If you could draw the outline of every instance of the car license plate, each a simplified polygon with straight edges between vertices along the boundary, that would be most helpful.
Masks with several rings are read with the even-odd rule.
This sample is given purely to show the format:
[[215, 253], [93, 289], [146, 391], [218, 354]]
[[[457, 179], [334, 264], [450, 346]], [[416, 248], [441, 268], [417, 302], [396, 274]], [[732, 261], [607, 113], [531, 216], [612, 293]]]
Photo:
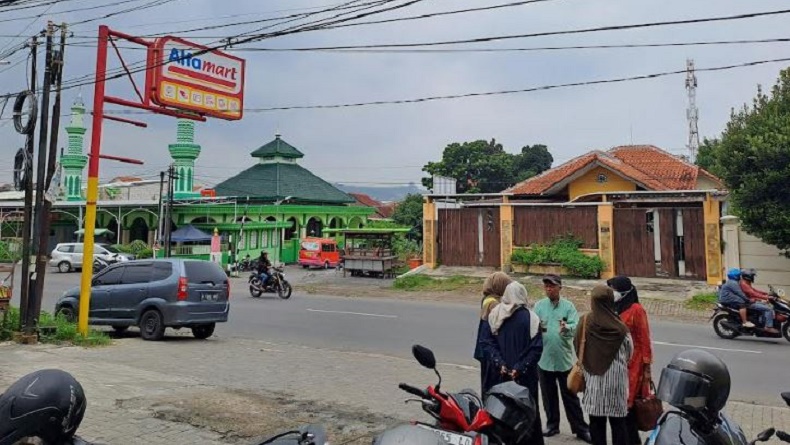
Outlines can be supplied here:
[[429, 430], [442, 437], [447, 443], [454, 445], [473, 445], [474, 441], [472, 437], [461, 434], [451, 432], [436, 428], [431, 427], [426, 425], [420, 425], [424, 428]]
[[201, 301], [217, 301], [218, 299], [218, 295], [216, 294], [203, 293], [202, 295], [201, 293]]

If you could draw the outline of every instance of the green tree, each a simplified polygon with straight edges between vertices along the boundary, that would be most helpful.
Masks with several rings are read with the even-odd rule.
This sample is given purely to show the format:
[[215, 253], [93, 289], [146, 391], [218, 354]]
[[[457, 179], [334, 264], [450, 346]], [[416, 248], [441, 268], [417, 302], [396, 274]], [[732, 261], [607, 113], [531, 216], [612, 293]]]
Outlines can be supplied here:
[[514, 167], [514, 174], [515, 182], [519, 182], [529, 178], [551, 168], [553, 161], [553, 157], [548, 150], [547, 146], [540, 144], [523, 146], [520, 154], [515, 156]]
[[393, 221], [399, 225], [412, 228], [410, 234], [410, 238], [418, 240], [422, 240], [423, 224], [423, 197], [419, 194], [408, 194], [395, 208], [392, 217]]
[[790, 152], [790, 68], [782, 71], [770, 94], [766, 94], [758, 87], [757, 95], [750, 107], [746, 105], [738, 111], [733, 110], [730, 120], [720, 138], [705, 141], [700, 151], [702, 157], [698, 162], [721, 178], [728, 188], [734, 213], [739, 217], [745, 230], [780, 249], [787, 255], [790, 248]]
[[[450, 177], [457, 180], [457, 189], [459, 193], [498, 193], [520, 181], [548, 169], [553, 159], [545, 145], [525, 146], [520, 154], [513, 154], [506, 152], [503, 146], [492, 139], [491, 141], [479, 140], [461, 143], [451, 143], [444, 149], [442, 160], [438, 162], [430, 162], [423, 167], [423, 171], [431, 175]], [[433, 189], [432, 177], [422, 178], [423, 186]]]

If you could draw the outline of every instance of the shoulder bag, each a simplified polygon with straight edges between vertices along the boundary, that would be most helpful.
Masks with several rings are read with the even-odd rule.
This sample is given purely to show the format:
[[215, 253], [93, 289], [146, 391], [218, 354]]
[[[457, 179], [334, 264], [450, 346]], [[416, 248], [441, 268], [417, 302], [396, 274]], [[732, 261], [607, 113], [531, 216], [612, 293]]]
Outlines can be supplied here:
[[580, 346], [578, 353], [577, 361], [572, 368], [568, 376], [567, 383], [568, 390], [575, 395], [585, 391], [586, 385], [583, 369], [583, 361], [586, 339], [586, 334], [587, 318], [585, 315], [584, 322], [582, 325]]

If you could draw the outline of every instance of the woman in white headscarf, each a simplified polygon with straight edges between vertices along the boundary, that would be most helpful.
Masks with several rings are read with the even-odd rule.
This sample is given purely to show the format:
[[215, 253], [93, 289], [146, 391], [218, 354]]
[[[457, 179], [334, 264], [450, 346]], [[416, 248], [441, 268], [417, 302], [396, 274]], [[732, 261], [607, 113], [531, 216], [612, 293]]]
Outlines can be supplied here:
[[[496, 384], [509, 380], [513, 380], [527, 388], [538, 406], [538, 364], [543, 348], [539, 319], [535, 313], [528, 308], [528, 291], [521, 283], [513, 282], [507, 286], [500, 302], [491, 312], [488, 319], [491, 334], [484, 342], [484, 349], [486, 356], [500, 371], [500, 380]], [[533, 437], [527, 441], [531, 444], [543, 444], [540, 415], [538, 411], [535, 421]]]

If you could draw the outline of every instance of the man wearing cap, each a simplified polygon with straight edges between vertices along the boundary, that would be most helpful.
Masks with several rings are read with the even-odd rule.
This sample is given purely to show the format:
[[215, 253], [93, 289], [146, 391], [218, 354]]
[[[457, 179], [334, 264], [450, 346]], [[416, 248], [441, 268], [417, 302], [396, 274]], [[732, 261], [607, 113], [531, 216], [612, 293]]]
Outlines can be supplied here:
[[585, 421], [578, 397], [567, 390], [567, 378], [575, 360], [573, 341], [579, 318], [576, 308], [570, 301], [560, 295], [562, 284], [561, 278], [557, 275], [550, 274], [543, 277], [543, 283], [546, 297], [535, 304], [534, 311], [541, 321], [544, 349], [538, 365], [540, 385], [543, 403], [547, 418], [547, 426], [543, 433], [546, 438], [559, 434], [560, 421], [558, 387], [572, 432], [581, 440], [591, 444], [589, 425]]

